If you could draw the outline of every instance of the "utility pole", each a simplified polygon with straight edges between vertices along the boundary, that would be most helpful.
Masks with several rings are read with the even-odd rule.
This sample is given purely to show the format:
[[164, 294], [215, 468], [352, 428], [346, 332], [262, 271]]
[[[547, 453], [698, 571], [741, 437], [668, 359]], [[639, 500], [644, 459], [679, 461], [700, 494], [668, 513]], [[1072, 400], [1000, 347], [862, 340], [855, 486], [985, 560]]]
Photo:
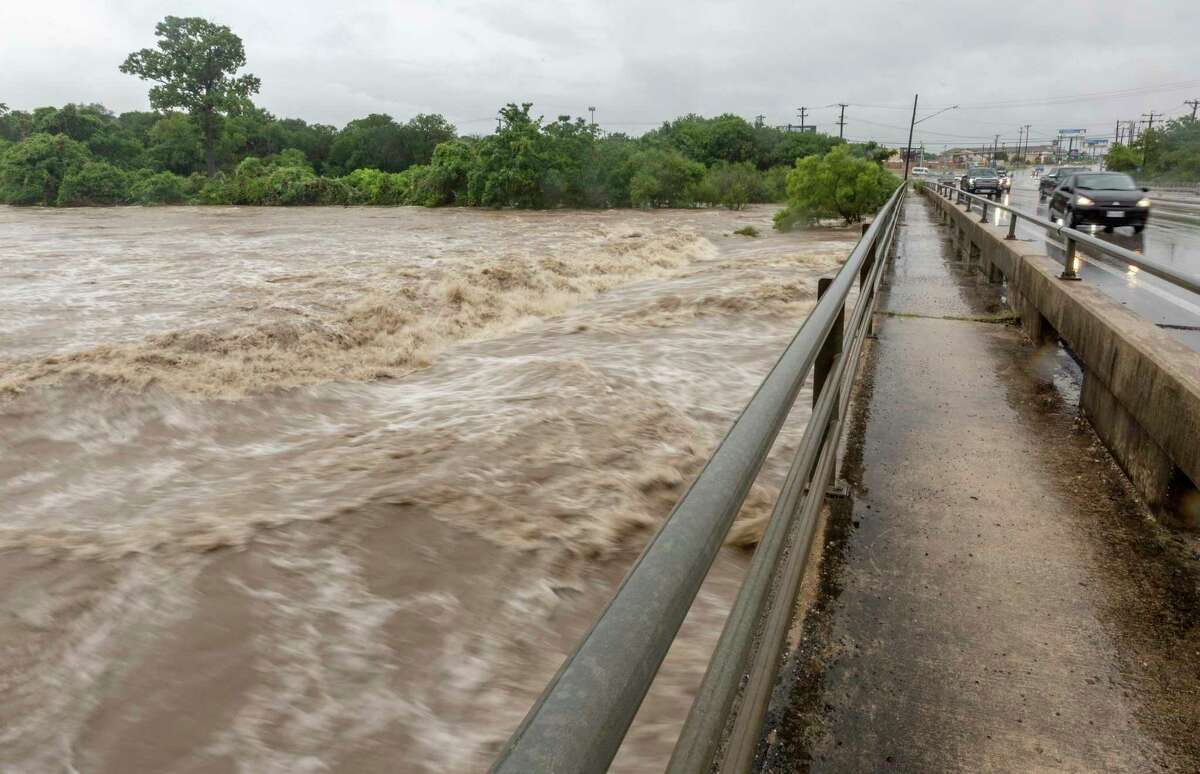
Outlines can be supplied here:
[[[1146, 136], [1143, 142], [1143, 154], [1142, 165], [1143, 171], [1146, 166], [1148, 154], [1148, 149], [1152, 136]], [[1152, 110], [1150, 113], [1141, 115], [1147, 119], [1147, 132], [1150, 132], [1153, 128], [1156, 113]]]
[[1121, 127], [1119, 119], [1116, 123], [1114, 137], [1114, 144], [1120, 143], [1121, 137]]
[[765, 124], [765, 114], [760, 114], [755, 117], [755, 128], [763, 128]]
[[1193, 121], [1197, 119], [1197, 110], [1200, 105], [1200, 99], [1193, 98], [1192, 100], [1185, 100], [1183, 104], [1189, 105], [1192, 109], [1191, 117]]
[[994, 168], [996, 164], [997, 157], [997, 153], [999, 149], [999, 139], [1000, 135], [996, 133], [994, 140], [991, 153], [991, 166]]
[[593, 106], [589, 106], [588, 108], [591, 118], [590, 122], [592, 130], [594, 131], [596, 126], [595, 119], [595, 114], [596, 108]]
[[847, 103], [838, 103], [840, 110], [840, 114], [838, 123], [839, 129], [839, 139], [843, 138], [845, 122], [844, 116], [845, 110], [848, 105]]
[[914, 99], [912, 117], [910, 123], [910, 128], [904, 161], [904, 174], [903, 179], [906, 184], [909, 176], [909, 167], [911, 155], [913, 131], [916, 123], [915, 117], [917, 109], [918, 99], [919, 94], [914, 94]]
[[800, 131], [803, 132], [805, 131], [805, 119], [807, 111], [806, 107], [802, 106], [798, 109], [800, 120]]

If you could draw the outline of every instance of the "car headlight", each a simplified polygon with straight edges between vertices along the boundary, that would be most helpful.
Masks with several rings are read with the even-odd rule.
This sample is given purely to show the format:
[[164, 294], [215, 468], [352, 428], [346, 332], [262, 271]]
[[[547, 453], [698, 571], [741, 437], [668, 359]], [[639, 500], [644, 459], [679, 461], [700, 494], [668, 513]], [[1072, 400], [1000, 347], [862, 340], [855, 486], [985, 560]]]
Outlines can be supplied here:
[[1082, 206], [1089, 206], [1093, 204], [1093, 200], [1083, 195], [1076, 196], [1075, 204]]
[[1151, 200], [1148, 198], [1142, 198], [1137, 202], [1137, 206], [1143, 208], [1147, 208], [1151, 206]]

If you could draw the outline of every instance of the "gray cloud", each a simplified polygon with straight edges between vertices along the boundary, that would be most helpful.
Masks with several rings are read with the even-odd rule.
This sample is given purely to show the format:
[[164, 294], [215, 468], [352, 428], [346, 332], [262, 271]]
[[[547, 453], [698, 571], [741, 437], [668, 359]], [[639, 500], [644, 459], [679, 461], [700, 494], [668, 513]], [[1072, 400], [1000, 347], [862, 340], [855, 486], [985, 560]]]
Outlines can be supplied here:
[[[998, 133], [1011, 144], [1020, 125], [1032, 124], [1035, 139], [1075, 126], [1095, 135], [1111, 134], [1115, 120], [1132, 120], [1151, 110], [1181, 114], [1184, 100], [1200, 93], [1194, 34], [1200, 26], [1200, 7], [1193, 0], [1016, 2], [985, 8], [944, 0], [909, 2], [854, 0], [817, 4], [785, 0], [660, 2], [655, 0], [376, 2], [351, 0], [335, 3], [286, 0], [179, 2], [67, 0], [51, 4], [5, 3], [0, 8], [0, 100], [20, 109], [72, 101], [100, 101], [117, 111], [146, 108], [145, 84], [116, 71], [127, 52], [153, 43], [153, 24], [166, 14], [204, 16], [229, 25], [245, 40], [251, 70], [264, 80], [259, 102], [274, 113], [339, 125], [370, 112], [388, 112], [402, 119], [418, 112], [442, 112], [466, 132], [487, 132], [499, 105], [529, 99], [543, 115], [584, 114], [589, 103], [598, 106], [597, 117], [607, 128], [637, 133], [684, 112], [764, 114], [770, 123], [794, 122], [800, 104], [822, 130], [836, 131], [836, 102], [847, 102], [848, 137], [903, 142], [913, 93], [921, 92], [921, 116], [954, 102], [962, 107], [921, 124], [916, 137], [928, 145], [979, 144]], [[1055, 98], [1098, 92], [1107, 94], [1067, 101]]]

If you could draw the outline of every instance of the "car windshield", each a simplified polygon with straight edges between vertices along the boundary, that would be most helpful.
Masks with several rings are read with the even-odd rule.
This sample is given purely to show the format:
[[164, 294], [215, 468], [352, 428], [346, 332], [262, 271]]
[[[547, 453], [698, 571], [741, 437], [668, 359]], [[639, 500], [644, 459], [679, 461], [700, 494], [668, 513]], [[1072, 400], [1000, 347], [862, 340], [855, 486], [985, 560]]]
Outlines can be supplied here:
[[1092, 173], [1078, 175], [1076, 179], [1076, 187], [1092, 190], [1113, 190], [1128, 191], [1137, 190], [1137, 186], [1131, 177], [1125, 174], [1117, 173]]
[[995, 171], [989, 168], [972, 168], [968, 174], [972, 177], [995, 177], [997, 176]]

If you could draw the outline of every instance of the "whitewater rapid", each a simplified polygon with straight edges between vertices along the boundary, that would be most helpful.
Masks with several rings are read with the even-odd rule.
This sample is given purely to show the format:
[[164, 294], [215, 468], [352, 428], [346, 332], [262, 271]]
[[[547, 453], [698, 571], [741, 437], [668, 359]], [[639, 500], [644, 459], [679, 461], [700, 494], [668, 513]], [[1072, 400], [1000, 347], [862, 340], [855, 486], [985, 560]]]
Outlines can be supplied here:
[[[480, 771], [526, 710], [760, 381], [815, 300], [816, 278], [835, 269], [853, 244], [850, 230], [775, 235], [766, 207], [745, 211], [482, 212], [469, 210], [184, 208], [0, 212], [0, 606], [10, 623], [0, 635], [0, 770], [189, 771], [216, 765], [249, 772], [322, 770], [448, 772]], [[806, 414], [803, 395], [613, 769], [660, 771], [725, 613]], [[731, 234], [747, 224], [764, 232], [758, 240]]]

